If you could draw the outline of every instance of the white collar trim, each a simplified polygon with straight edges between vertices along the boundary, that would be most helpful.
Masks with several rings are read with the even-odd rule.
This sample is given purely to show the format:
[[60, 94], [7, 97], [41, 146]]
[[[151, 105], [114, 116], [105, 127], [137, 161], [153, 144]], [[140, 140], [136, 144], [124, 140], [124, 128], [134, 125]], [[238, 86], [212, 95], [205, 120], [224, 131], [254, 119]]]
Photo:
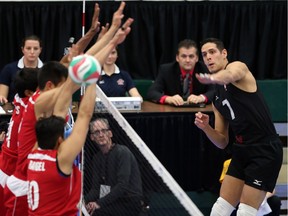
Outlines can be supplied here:
[[[17, 66], [19, 67], [17, 68], [22, 68], [20, 69], [24, 68], [24, 55], [18, 62]], [[41, 68], [43, 66], [43, 62], [39, 59], [41, 58], [38, 58], [37, 65], [38, 68]]]
[[[119, 67], [115, 64], [114, 65], [115, 67], [114, 74], [119, 74], [120, 72], [120, 71]], [[101, 75], [105, 75], [106, 74], [104, 70], [102, 70], [101, 73]]]

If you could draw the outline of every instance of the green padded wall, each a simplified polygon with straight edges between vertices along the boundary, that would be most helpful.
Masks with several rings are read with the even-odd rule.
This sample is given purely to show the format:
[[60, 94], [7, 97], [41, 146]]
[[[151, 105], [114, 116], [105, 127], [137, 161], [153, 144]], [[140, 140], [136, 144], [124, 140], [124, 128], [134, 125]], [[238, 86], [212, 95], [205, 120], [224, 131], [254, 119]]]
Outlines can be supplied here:
[[147, 92], [150, 86], [152, 85], [153, 81], [153, 80], [137, 79], [135, 79], [133, 80], [136, 87], [140, 94], [143, 98], [143, 100], [146, 100], [147, 98]]
[[273, 122], [287, 122], [287, 81], [286, 79], [283, 79], [279, 80], [257, 80], [257, 83], [259, 88], [263, 94], [268, 105], [269, 106], [272, 117]]

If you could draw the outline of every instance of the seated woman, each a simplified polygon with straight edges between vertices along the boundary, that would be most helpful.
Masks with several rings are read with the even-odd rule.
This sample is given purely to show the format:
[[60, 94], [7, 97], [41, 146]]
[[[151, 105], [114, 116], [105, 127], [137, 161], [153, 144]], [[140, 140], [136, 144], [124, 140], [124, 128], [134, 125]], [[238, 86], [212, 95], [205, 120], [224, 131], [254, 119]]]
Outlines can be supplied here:
[[107, 97], [124, 97], [128, 95], [128, 96], [135, 97], [142, 97], [135, 86], [135, 85], [129, 73], [125, 71], [119, 69], [117, 65], [115, 63], [118, 57], [118, 53], [116, 49], [113, 49], [111, 53], [109, 55], [104, 64], [102, 69], [101, 76], [97, 82], [98, 86], [103, 90]]

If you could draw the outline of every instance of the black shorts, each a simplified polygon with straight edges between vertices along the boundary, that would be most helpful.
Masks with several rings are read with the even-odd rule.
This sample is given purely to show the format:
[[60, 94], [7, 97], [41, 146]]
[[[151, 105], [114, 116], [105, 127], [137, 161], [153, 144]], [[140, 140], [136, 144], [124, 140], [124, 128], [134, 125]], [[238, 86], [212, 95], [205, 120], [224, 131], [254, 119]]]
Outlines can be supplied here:
[[267, 137], [267, 139], [255, 144], [246, 145], [240, 144], [233, 144], [233, 150], [232, 159], [227, 172], [228, 175], [232, 176], [245, 181], [245, 184], [260, 190], [272, 192], [274, 190], [280, 169], [282, 164], [283, 156], [283, 145], [280, 139], [278, 137], [272, 139]]

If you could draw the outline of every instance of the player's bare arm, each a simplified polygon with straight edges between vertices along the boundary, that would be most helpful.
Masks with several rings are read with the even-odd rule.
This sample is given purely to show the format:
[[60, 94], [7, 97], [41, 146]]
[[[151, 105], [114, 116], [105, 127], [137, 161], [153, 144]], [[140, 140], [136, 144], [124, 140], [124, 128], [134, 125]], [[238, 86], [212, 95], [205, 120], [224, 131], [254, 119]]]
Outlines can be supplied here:
[[202, 83], [207, 84], [211, 84], [226, 85], [230, 83], [231, 83], [241, 89], [247, 91], [252, 92], [256, 90], [256, 81], [251, 73], [248, 68], [247, 65], [242, 62], [238, 61], [234, 61], [236, 62], [229, 63], [226, 68], [212, 74], [196, 74], [196, 78]]
[[97, 41], [98, 41], [108, 32], [110, 24], [108, 23], [106, 23], [105, 26], [102, 26], [100, 31], [98, 35]]
[[88, 130], [88, 126], [91, 118], [93, 114], [95, 102], [96, 94], [96, 84], [92, 84], [87, 87], [84, 95], [80, 104], [79, 110], [77, 116], [76, 122], [75, 123], [71, 134], [65, 141], [61, 143], [58, 150], [58, 154], [57, 159], [58, 157], [59, 169], [66, 174], [70, 174], [72, 169], [72, 165], [74, 160], [81, 150], [85, 142]]
[[99, 20], [100, 9], [98, 4], [96, 2], [94, 6], [94, 11], [92, 19], [92, 23], [89, 30], [87, 32], [76, 44], [79, 46], [79, 52], [81, 53], [85, 52], [84, 51], [87, 47], [93, 38], [99, 30], [99, 28], [100, 24], [98, 20]]
[[117, 31], [120, 28], [123, 17], [124, 17], [123, 12], [123, 11], [125, 7], [125, 2], [121, 2], [119, 7], [117, 11], [113, 14], [113, 17], [111, 26], [107, 32], [98, 40], [97, 39], [96, 43], [85, 53], [90, 55], [94, 55], [97, 53], [112, 39], [114, 35]]
[[195, 125], [199, 128], [203, 130], [211, 142], [216, 146], [221, 149], [224, 149], [228, 144], [229, 140], [228, 131], [229, 133], [228, 127], [229, 125], [223, 117], [217, 110], [213, 105], [213, 109], [215, 117], [215, 129], [210, 126], [209, 123], [209, 115], [205, 114], [201, 112], [197, 112], [195, 115]]
[[53, 115], [58, 116], [59, 116], [65, 119], [67, 115], [70, 104], [71, 106], [72, 100], [72, 96], [80, 87], [80, 86], [74, 83], [68, 75], [68, 77], [67, 79], [59, 91], [58, 95], [59, 95], [57, 99], [53, 108]]
[[41, 117], [48, 117], [52, 115], [53, 109], [57, 99], [59, 95], [60, 89], [61, 91], [62, 86], [55, 88], [48, 91], [42, 92], [35, 102], [34, 108], [36, 119], [38, 119]]
[[[107, 57], [116, 46], [124, 41], [127, 35], [130, 33], [131, 29], [130, 27], [134, 20], [132, 18], [128, 18], [121, 28], [118, 29], [116, 33], [107, 45], [99, 52], [94, 55], [94, 56], [99, 62], [102, 66], [107, 58]], [[105, 38], [105, 35], [104, 36]]]

